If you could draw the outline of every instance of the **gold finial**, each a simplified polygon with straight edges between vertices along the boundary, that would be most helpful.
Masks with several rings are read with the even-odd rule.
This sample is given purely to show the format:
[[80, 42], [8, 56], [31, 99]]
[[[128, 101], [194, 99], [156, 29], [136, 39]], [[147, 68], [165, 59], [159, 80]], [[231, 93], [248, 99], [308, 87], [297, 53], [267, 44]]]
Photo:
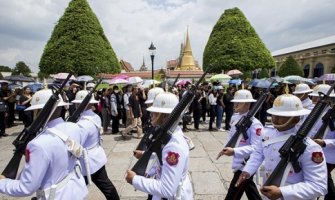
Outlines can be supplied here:
[[241, 86], [243, 91], [245, 88], [243, 87], [245, 87], [243, 82], [241, 82]]
[[87, 86], [87, 82], [84, 82], [84, 92], [86, 90]]
[[327, 81], [323, 80], [323, 84], [326, 84], [326, 82]]
[[287, 94], [288, 96], [289, 92], [289, 87], [287, 83], [285, 89], [285, 94]]

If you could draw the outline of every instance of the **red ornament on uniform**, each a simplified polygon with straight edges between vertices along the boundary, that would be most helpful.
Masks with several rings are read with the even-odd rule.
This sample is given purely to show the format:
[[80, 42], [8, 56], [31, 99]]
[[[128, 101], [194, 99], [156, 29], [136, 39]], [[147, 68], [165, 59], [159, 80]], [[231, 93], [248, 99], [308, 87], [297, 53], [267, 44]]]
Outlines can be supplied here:
[[29, 162], [30, 158], [30, 150], [29, 149], [25, 149], [25, 161], [28, 162]]
[[168, 152], [168, 154], [166, 158], [167, 163], [172, 166], [176, 165], [178, 164], [180, 155], [177, 153], [173, 152], [169, 151], [171, 152]]
[[323, 157], [323, 153], [321, 152], [313, 152], [312, 155], [312, 161], [318, 164], [322, 163], [324, 159]]
[[258, 136], [262, 135], [261, 134], [262, 129], [261, 128], [257, 128], [256, 131], [256, 135]]

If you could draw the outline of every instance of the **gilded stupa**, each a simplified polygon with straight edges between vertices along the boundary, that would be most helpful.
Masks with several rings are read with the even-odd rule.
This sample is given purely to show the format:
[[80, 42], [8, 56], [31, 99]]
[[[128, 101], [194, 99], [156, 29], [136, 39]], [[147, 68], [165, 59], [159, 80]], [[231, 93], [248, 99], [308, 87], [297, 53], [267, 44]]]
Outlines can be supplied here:
[[188, 29], [187, 28], [187, 32], [185, 45], [182, 44], [181, 54], [179, 59], [178, 66], [174, 69], [177, 70], [187, 71], [192, 70], [201, 70], [198, 66], [193, 56], [191, 47], [190, 42]]

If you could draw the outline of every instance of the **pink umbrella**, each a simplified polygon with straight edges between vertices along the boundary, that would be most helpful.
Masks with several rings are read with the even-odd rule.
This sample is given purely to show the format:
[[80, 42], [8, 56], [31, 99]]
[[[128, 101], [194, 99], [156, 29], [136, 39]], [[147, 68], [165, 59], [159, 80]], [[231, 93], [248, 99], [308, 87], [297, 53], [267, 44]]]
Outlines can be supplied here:
[[130, 82], [124, 79], [118, 78], [114, 78], [110, 80], [109, 83], [110, 85], [119, 84], [127, 84]]
[[121, 74], [113, 78], [114, 80], [114, 78], [123, 79], [127, 79], [129, 77], [127, 75]]
[[179, 80], [176, 84], [177, 86], [181, 85], [179, 86], [183, 86], [188, 83], [192, 83], [190, 81], [184, 80]]
[[236, 69], [234, 69], [229, 71], [228, 70], [227, 75], [231, 76], [234, 75], [239, 75], [244, 74], [242, 72]]
[[[53, 76], [54, 79], [65, 80], [69, 74], [70, 73], [59, 73]], [[72, 75], [70, 78], [70, 80], [76, 80], [76, 78]]]
[[335, 73], [331, 73], [329, 74], [325, 74], [318, 78], [317, 80], [320, 81], [335, 81]]

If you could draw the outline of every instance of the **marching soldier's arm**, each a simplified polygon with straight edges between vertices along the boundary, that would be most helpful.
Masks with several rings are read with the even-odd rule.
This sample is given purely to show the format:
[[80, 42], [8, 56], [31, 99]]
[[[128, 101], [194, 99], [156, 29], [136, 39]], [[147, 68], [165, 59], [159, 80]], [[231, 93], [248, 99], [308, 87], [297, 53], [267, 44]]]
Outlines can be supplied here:
[[250, 140], [250, 145], [239, 147], [234, 148], [234, 154], [237, 156], [247, 157], [255, 150], [257, 145], [260, 143], [261, 143], [262, 138], [261, 136], [261, 132], [263, 129], [263, 127], [261, 123], [253, 123], [247, 132], [248, 132], [248, 136]]
[[248, 172], [250, 176], [251, 175], [255, 174], [258, 169], [261, 165], [264, 159], [263, 151], [263, 147], [261, 142], [256, 145], [255, 144], [255, 149], [250, 155], [250, 157], [247, 163], [243, 169], [243, 171]]
[[49, 163], [49, 159], [45, 151], [37, 145], [32, 144], [34, 143], [29, 143], [26, 150], [25, 155], [26, 162], [20, 176], [18, 180], [6, 179], [8, 178], [0, 180], [0, 192], [8, 195], [18, 197], [29, 196], [38, 190], [45, 175], [47, 171]]
[[186, 161], [186, 157], [182, 150], [174, 145], [168, 146], [170, 147], [166, 146], [163, 150], [162, 157], [163, 164], [161, 169], [162, 173], [159, 180], [146, 178], [141, 176], [136, 175], [133, 179], [132, 183], [135, 189], [136, 189], [155, 196], [160, 196], [165, 198], [172, 199], [176, 193], [179, 183], [182, 178], [182, 173], [185, 166]]
[[[285, 200], [308, 199], [312, 199], [321, 196], [325, 195], [327, 192], [327, 171], [326, 164], [322, 150], [320, 146], [314, 143], [312, 146], [308, 145], [304, 153], [300, 157], [299, 161], [301, 166], [304, 179], [303, 181], [295, 184], [285, 186], [281, 186], [280, 188], [282, 195]], [[311, 140], [308, 142], [311, 143]]]

